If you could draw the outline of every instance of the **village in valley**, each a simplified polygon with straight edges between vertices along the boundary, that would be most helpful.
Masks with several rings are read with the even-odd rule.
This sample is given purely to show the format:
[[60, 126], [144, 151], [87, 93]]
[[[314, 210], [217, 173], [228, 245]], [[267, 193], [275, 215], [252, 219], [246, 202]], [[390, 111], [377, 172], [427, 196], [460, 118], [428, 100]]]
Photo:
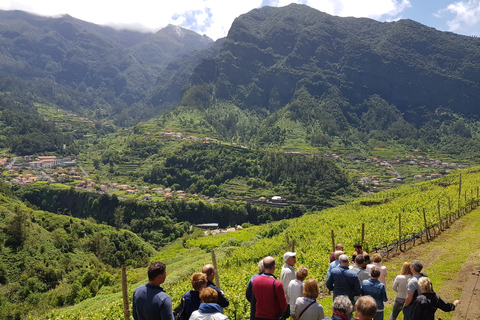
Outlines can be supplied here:
[[[130, 184], [100, 181], [91, 177], [74, 158], [58, 158], [54, 156], [35, 156], [13, 157], [4, 156], [0, 161], [0, 165], [3, 169], [3, 183], [15, 185], [21, 187], [36, 183], [60, 183], [95, 192], [115, 194], [120, 198], [136, 199], [140, 201], [161, 201], [179, 199], [200, 199], [214, 203], [216, 199], [206, 196], [200, 196], [196, 194], [188, 195], [182, 190], [173, 190], [169, 187], [149, 186], [134, 186]], [[336, 154], [326, 154], [325, 157], [344, 165], [348, 164], [349, 168], [367, 166], [383, 170], [382, 179], [375, 175], [357, 177], [357, 183], [363, 186], [364, 190], [370, 192], [377, 192], [383, 187], [392, 187], [392, 185], [405, 183], [406, 178], [415, 180], [439, 178], [453, 170], [464, 168], [467, 166], [438, 160], [425, 156], [411, 156], [397, 157], [392, 160], [384, 160], [377, 158], [368, 158], [360, 159], [353, 157], [341, 157]], [[286, 205], [288, 200], [278, 195], [267, 197], [261, 196], [255, 202], [261, 204], [280, 205]], [[423, 175], [418, 173], [408, 177], [400, 175], [396, 168], [402, 166], [416, 167], [416, 172], [426, 168], [430, 172], [437, 172]], [[162, 136], [177, 139], [192, 139], [192, 137], [184, 138], [180, 133], [162, 133]], [[207, 138], [203, 140], [207, 143], [215, 140]]]

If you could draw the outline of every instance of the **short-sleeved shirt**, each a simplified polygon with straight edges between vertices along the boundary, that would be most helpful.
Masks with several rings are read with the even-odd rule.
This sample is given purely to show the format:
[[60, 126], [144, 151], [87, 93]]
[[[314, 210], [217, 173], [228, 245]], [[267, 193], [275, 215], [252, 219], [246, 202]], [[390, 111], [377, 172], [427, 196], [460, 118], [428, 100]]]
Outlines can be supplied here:
[[[421, 276], [422, 278], [422, 275], [414, 275], [407, 284], [407, 293], [408, 295], [408, 291], [413, 292], [417, 291], [418, 294], [418, 281]], [[412, 302], [413, 304], [413, 301]]]
[[133, 294], [132, 313], [134, 320], [174, 320], [172, 309], [171, 299], [169, 295], [164, 292], [163, 288], [147, 283], [136, 288]]

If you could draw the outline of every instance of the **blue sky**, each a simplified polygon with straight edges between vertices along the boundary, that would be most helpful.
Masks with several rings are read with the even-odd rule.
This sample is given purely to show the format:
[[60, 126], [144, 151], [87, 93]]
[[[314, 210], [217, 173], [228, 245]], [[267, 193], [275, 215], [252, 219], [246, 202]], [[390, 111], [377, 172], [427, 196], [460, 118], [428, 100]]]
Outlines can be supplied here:
[[326, 0], [243, 0], [239, 1], [219, 0], [137, 0], [133, 1], [103, 0], [84, 0], [80, 1], [64, 0], [0, 0], [0, 9], [7, 10], [22, 10], [46, 16], [56, 16], [64, 14], [68, 14], [76, 18], [102, 25], [109, 25], [119, 28], [130, 28], [140, 30], [158, 30], [169, 24], [175, 24], [208, 36], [215, 40], [226, 35], [234, 19], [242, 14], [265, 5], [276, 6], [285, 6], [292, 2], [309, 5], [311, 7], [330, 14], [344, 17], [349, 16], [370, 18], [380, 21], [394, 21], [399, 19], [408, 18], [442, 31], [449, 31], [460, 34], [480, 36], [480, 0]]

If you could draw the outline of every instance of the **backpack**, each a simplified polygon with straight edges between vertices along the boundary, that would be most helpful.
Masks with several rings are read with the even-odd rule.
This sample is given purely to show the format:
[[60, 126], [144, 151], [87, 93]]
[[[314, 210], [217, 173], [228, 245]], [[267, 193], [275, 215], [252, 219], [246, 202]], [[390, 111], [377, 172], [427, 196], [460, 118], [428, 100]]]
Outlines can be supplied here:
[[175, 320], [183, 320], [184, 312], [184, 301], [183, 298], [180, 302], [180, 303], [173, 311], [173, 315]]

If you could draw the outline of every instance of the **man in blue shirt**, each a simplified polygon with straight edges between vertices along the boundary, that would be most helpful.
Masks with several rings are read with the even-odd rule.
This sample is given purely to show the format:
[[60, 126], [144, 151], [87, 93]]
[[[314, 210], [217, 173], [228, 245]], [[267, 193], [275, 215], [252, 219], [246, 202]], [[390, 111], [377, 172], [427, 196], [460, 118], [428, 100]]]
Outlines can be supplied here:
[[[339, 255], [339, 266], [331, 269], [330, 274], [327, 279], [326, 285], [329, 290], [333, 291], [333, 299], [340, 295], [347, 295], [352, 303], [353, 306], [354, 302], [354, 296], [358, 296], [361, 295], [361, 288], [358, 276], [354, 271], [349, 270], [349, 257], [345, 254]], [[349, 314], [349, 319], [351, 318], [351, 314]]]
[[133, 301], [132, 312], [134, 320], [174, 320], [173, 316], [171, 298], [160, 286], [166, 280], [166, 265], [161, 262], [153, 262], [148, 269], [148, 276], [149, 280], [147, 284], [139, 286], [133, 293]]

